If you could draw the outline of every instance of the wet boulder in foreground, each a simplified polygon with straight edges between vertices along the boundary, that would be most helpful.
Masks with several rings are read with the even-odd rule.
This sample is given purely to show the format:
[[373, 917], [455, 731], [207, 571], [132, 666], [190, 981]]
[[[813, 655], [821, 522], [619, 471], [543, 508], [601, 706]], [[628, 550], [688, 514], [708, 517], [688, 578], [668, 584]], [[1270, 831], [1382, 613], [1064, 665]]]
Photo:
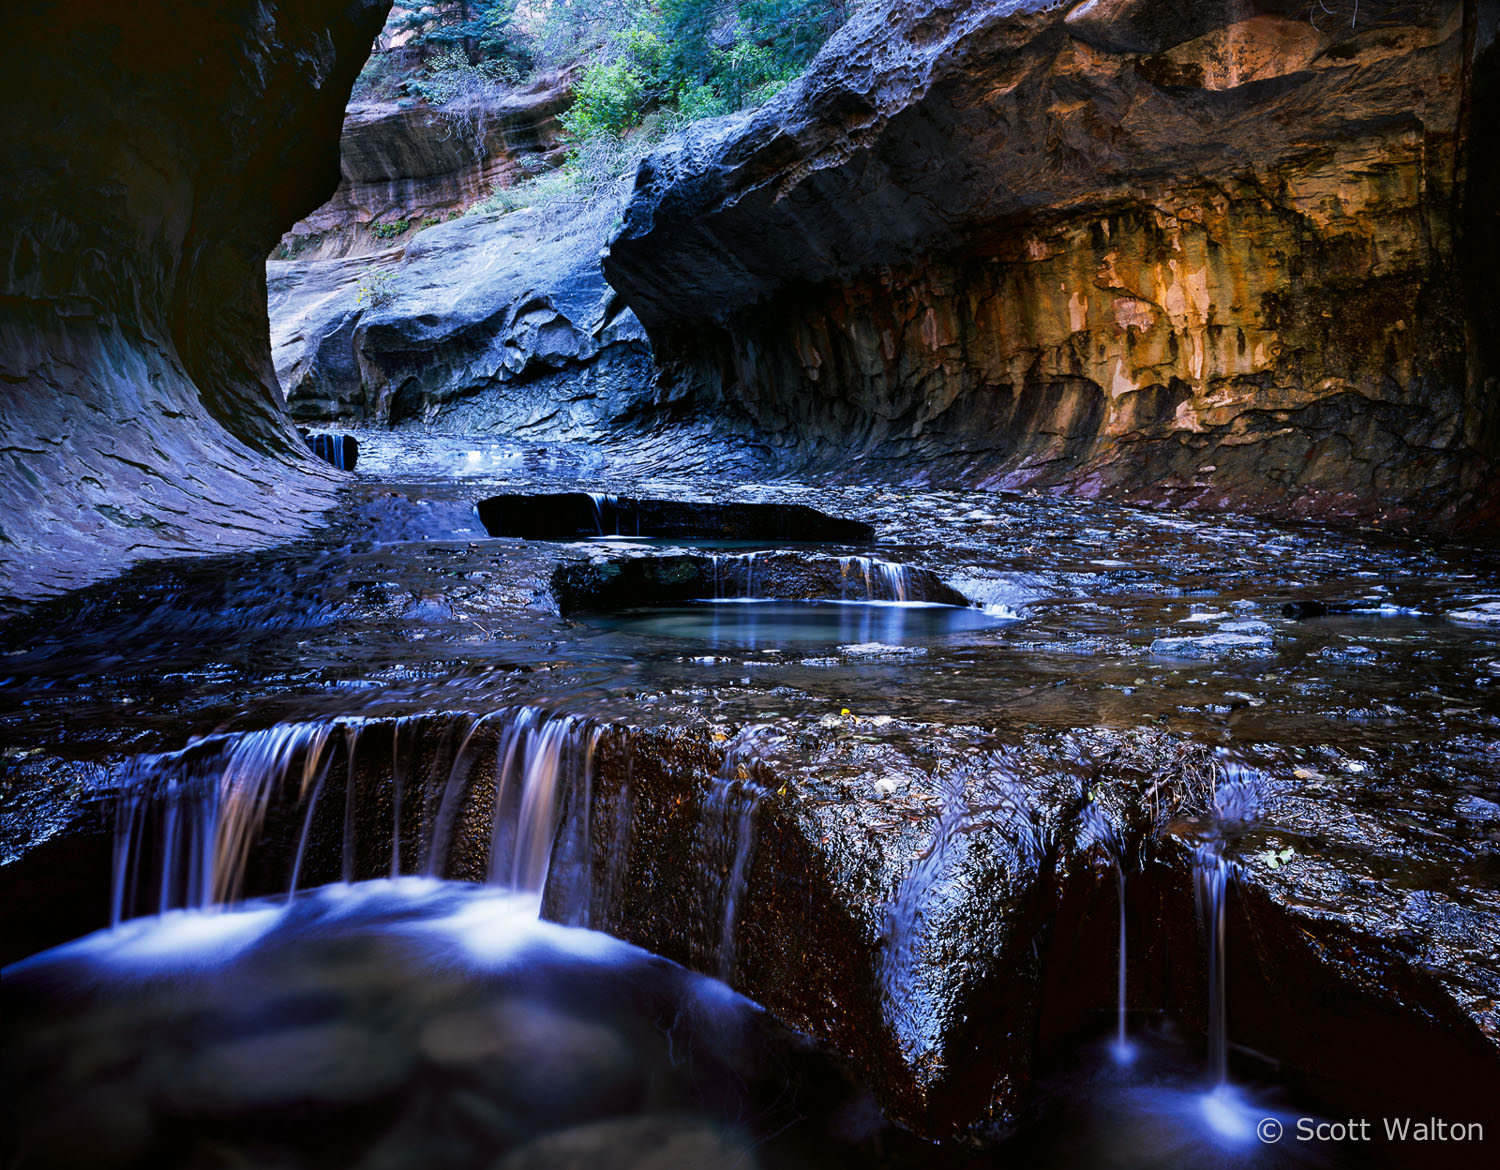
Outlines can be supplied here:
[[568, 899], [549, 888], [546, 912], [588, 923], [725, 979], [793, 1026], [829, 1041], [848, 1056], [893, 1116], [922, 1133], [1001, 1136], [1017, 1118], [1027, 1098], [1043, 976], [1042, 950], [1057, 899], [1058, 866], [1089, 778], [1111, 754], [1140, 781], [1149, 756], [1101, 732], [1081, 746], [1063, 736], [1006, 744], [978, 728], [947, 728], [935, 736], [919, 725], [833, 715], [791, 737], [751, 729], [716, 750], [710, 735], [697, 781], [682, 787], [692, 734], [642, 729], [633, 736], [629, 767], [602, 743], [591, 792], [592, 850], [584, 883], [571, 879]]
[[490, 535], [536, 540], [567, 541], [610, 535], [712, 540], [750, 540], [853, 543], [873, 540], [873, 528], [867, 523], [831, 516], [802, 504], [698, 502], [572, 492], [547, 494], [504, 494], [479, 501], [479, 515]]
[[1210, 1030], [1209, 936], [1202, 931], [1194, 887], [1210, 840], [1228, 878], [1222, 958], [1228, 973], [1228, 1038], [1232, 1076], [1270, 1072], [1336, 1110], [1351, 1108], [1487, 1113], [1485, 1090], [1500, 1073], [1500, 1032], [1495, 1023], [1500, 912], [1483, 880], [1486, 840], [1478, 824], [1464, 847], [1392, 842], [1375, 810], [1386, 801], [1436, 826], [1451, 803], [1444, 763], [1413, 752], [1411, 774], [1425, 776], [1419, 795], [1401, 795], [1394, 773], [1374, 786], [1388, 795], [1332, 790], [1333, 776], [1259, 777], [1253, 815], [1229, 825], [1215, 820], [1215, 789], [1227, 776], [1211, 750], [1159, 730], [989, 731], [832, 715], [792, 733], [643, 729], [600, 741], [590, 786], [574, 790], [543, 909], [550, 916], [604, 930], [728, 981], [790, 1024], [842, 1050], [893, 1117], [926, 1136], [1000, 1139], [1026, 1115], [1041, 1066], [1079, 1038], [1112, 1029], [1117, 1007], [1117, 856], [1126, 871], [1130, 1026], [1165, 1018], [1201, 1037]]

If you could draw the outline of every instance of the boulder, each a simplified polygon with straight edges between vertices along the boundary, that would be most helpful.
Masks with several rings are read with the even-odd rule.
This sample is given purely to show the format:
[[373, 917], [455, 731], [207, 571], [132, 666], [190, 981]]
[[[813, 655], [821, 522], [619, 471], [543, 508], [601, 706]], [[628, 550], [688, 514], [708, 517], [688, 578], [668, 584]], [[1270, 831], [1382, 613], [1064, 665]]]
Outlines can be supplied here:
[[732, 738], [706, 729], [641, 728], [599, 740], [590, 786], [573, 789], [544, 902], [544, 915], [606, 931], [728, 981], [792, 1026], [833, 1044], [893, 1118], [930, 1138], [1000, 1139], [1027, 1115], [1038, 1069], [1078, 1040], [1115, 1025], [1119, 864], [1125, 871], [1131, 1016], [1168, 1015], [1198, 1032], [1209, 1026], [1209, 940], [1200, 931], [1195, 885], [1206, 865], [1227, 885], [1223, 960], [1228, 971], [1228, 1037], [1240, 1060], [1273, 1062], [1277, 1081], [1312, 1087], [1331, 1110], [1377, 1102], [1387, 1111], [1482, 1116], [1500, 1059], [1499, 915], [1486, 877], [1496, 845], [1457, 794], [1495, 783], [1486, 743], [1463, 744], [1452, 754], [1421, 744], [1391, 752], [1390, 764], [1366, 765], [1327, 747], [1299, 753], [1306, 763], [1257, 770], [1163, 730], [940, 727], [848, 713], [781, 730], [747, 727]]
[[1162, 0], [889, 0], [860, 9], [797, 80], [758, 111], [701, 124], [646, 159], [603, 267], [650, 335], [676, 411], [721, 419], [720, 433], [756, 434], [780, 467], [844, 471], [856, 459], [862, 475], [1006, 488], [1030, 487], [1288, 517], [1447, 529], [1500, 524], [1500, 449], [1494, 285], [1497, 62], [1494, 15], [1472, 0], [1392, 0], [1313, 7], [1284, 0], [1183, 5]]

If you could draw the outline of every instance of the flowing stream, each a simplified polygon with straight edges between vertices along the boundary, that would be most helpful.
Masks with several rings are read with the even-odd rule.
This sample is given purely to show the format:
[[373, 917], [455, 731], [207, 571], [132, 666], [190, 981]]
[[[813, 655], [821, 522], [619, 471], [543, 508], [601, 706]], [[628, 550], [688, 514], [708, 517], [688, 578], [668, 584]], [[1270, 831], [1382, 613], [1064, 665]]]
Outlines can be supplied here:
[[[0, 843], [12, 871], [53, 891], [47, 918], [18, 924], [3, 987], [22, 1143], [40, 1166], [640, 1167], [668, 1148], [681, 1166], [1346, 1165], [1347, 1150], [1323, 1144], [1263, 1149], [1254, 1122], [1320, 1112], [1257, 1058], [1243, 1007], [1263, 995], [1229, 953], [1250, 882], [1284, 908], [1287, 873], [1332, 905], [1340, 895], [1315, 842], [1337, 839], [1410, 914], [1453, 923], [1488, 878], [1476, 860], [1500, 806], [1484, 762], [1496, 736], [1500, 632], [1483, 618], [1500, 595], [1500, 560], [1488, 553], [1049, 499], [829, 485], [743, 485], [555, 449], [369, 435], [345, 506], [315, 540], [268, 552], [145, 567], [3, 629], [7, 793], [42, 791], [35, 805], [7, 796]], [[874, 525], [874, 544], [633, 536], [621, 500], [745, 499], [843, 513]], [[898, 1123], [984, 1083], [1020, 1134], [981, 1157], [958, 1143], [927, 1144]], [[581, 532], [563, 541], [485, 536], [475, 502], [523, 488], [571, 493]], [[608, 586], [639, 558], [662, 558], [647, 593], [616, 607], [560, 606], [561, 567]], [[1380, 852], [1386, 804], [1398, 800], [1417, 857]], [[1045, 1053], [1026, 1050], [1037, 1017], [1004, 1014], [1040, 1004], [1059, 1023]], [[1465, 854], [1437, 852], [1454, 824], [1474, 826]], [[748, 988], [819, 1041], [789, 1029], [733, 988]], [[989, 1045], [1016, 1075], [960, 1062]], [[1386, 904], [1345, 911], [1374, 932]], [[1485, 939], [1489, 920], [1475, 915], [1452, 932]], [[1202, 956], [1188, 954], [1195, 899], [1202, 926]], [[1418, 886], [1438, 869], [1459, 886]]]

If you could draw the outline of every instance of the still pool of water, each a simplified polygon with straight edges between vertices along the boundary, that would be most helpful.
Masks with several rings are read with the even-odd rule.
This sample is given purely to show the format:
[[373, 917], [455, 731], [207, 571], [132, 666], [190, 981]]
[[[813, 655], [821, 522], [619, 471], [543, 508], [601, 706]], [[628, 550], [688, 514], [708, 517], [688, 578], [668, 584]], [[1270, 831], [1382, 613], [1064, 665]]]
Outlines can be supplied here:
[[989, 629], [1005, 624], [1007, 618], [979, 609], [919, 602], [784, 601], [747, 599], [701, 600], [684, 605], [633, 608], [586, 616], [588, 623], [639, 636], [679, 639], [708, 647], [773, 648], [788, 645], [855, 645], [876, 643], [896, 646]]

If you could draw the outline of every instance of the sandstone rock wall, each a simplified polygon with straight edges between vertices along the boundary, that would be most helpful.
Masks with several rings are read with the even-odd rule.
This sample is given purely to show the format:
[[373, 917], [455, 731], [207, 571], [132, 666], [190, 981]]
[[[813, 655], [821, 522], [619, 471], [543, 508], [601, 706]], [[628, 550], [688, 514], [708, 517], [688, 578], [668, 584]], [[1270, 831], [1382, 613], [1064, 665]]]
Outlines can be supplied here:
[[388, 248], [390, 241], [375, 234], [374, 225], [420, 224], [451, 217], [487, 197], [495, 186], [509, 186], [537, 169], [560, 164], [564, 151], [558, 117], [572, 101], [571, 81], [568, 75], [545, 76], [523, 90], [473, 107], [461, 114], [417, 103], [361, 102], [349, 106], [340, 143], [341, 180], [333, 198], [295, 225], [282, 241], [278, 252], [282, 257], [323, 258], [370, 254]]
[[286, 538], [327, 503], [331, 476], [307, 454], [286, 416], [271, 364], [265, 310], [264, 257], [286, 226], [329, 197], [337, 183], [336, 142], [350, 88], [388, 6], [378, 0], [303, 0], [298, 4], [242, 2], [209, 6], [165, 0], [146, 9], [72, 0], [30, 5], [7, 22], [0, 58], [7, 112], [0, 131], [8, 178], [0, 188], [0, 233], [5, 259], [0, 296], [0, 599], [33, 596], [83, 583], [134, 559]]
[[1296, 517], [1467, 530], [1500, 524], [1500, 413], [1492, 332], [1494, 205], [1478, 179], [1493, 132], [1478, 111], [1495, 106], [1494, 13], [1474, 0], [1373, 0], [1311, 21], [1306, 6], [1273, 0], [1224, 0], [1188, 6], [1157, 0], [918, 2], [874, 5], [831, 41], [802, 80], [754, 115], [708, 123], [646, 161], [604, 271], [647, 328], [668, 377], [663, 397], [675, 417], [718, 414], [743, 433], [759, 433], [786, 467], [829, 468], [893, 479], [1052, 489]]

